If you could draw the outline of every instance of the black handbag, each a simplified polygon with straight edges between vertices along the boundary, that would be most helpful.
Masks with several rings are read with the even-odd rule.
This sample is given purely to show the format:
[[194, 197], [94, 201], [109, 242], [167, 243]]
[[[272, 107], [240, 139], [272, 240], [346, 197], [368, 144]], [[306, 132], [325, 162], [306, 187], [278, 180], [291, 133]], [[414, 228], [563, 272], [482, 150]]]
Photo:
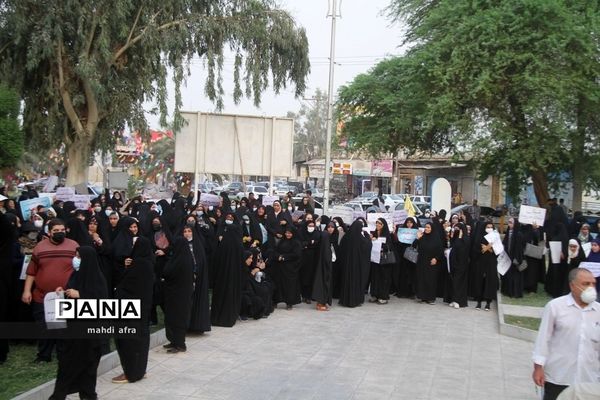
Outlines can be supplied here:
[[405, 249], [403, 257], [407, 260], [411, 262], [416, 264], [418, 259], [418, 253], [417, 249], [411, 246]]
[[394, 252], [390, 250], [386, 250], [388, 251], [382, 251], [381, 254], [380, 261], [380, 265], [391, 264], [395, 264], [396, 262], [396, 258]]

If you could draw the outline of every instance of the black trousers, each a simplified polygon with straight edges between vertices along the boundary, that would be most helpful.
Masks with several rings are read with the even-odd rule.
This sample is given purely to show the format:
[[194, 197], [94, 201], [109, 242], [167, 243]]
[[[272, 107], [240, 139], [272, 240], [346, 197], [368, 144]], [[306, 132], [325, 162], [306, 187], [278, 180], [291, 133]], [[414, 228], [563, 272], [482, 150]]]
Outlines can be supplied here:
[[564, 385], [557, 385], [550, 382], [546, 381], [544, 387], [544, 396], [543, 400], [556, 400], [560, 393], [565, 390], [568, 386]]
[[[58, 340], [54, 339], [39, 339], [38, 344], [38, 350], [37, 357], [41, 359], [50, 361], [52, 356], [52, 349], [56, 346], [57, 357], [60, 352], [62, 343]], [[45, 318], [44, 307], [43, 303], [32, 302], [32, 311], [33, 317], [35, 322], [44, 326], [45, 328]]]

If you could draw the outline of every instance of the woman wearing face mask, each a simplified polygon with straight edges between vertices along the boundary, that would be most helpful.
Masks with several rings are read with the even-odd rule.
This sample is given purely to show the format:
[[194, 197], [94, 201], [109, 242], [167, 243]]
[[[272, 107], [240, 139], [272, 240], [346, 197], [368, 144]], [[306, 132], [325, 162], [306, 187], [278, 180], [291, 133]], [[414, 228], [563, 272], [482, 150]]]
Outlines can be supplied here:
[[461, 223], [456, 223], [453, 228], [450, 241], [450, 275], [452, 286], [452, 301], [449, 305], [455, 309], [468, 307], [468, 277], [469, 255], [470, 245], [465, 224]]
[[214, 275], [214, 287], [212, 296], [211, 315], [211, 323], [215, 326], [232, 327], [236, 322], [239, 316], [241, 301], [241, 271], [243, 246], [242, 243], [242, 234], [240, 225], [235, 219], [235, 214], [229, 213], [225, 215], [223, 223], [219, 228], [217, 233], [218, 241], [218, 245], [215, 253], [213, 273]]
[[509, 269], [501, 278], [501, 293], [509, 297], [515, 298], [519, 298], [523, 297], [524, 282], [523, 279], [523, 272], [518, 269], [524, 259], [524, 251], [525, 245], [518, 220], [512, 217], [508, 221], [508, 227], [503, 240], [503, 246], [512, 263]]
[[[165, 265], [162, 273], [164, 296], [165, 326], [166, 336], [169, 343], [163, 346], [169, 353], [186, 352], [185, 335], [190, 321], [191, 307], [191, 300], [193, 291], [194, 279], [194, 264], [193, 257], [188, 244], [188, 239], [180, 237], [174, 241], [173, 248], [173, 255]], [[190, 236], [192, 227], [184, 227], [184, 234]]]
[[[64, 339], [62, 343], [61, 351], [58, 355], [58, 371], [54, 391], [50, 399], [65, 399], [68, 394], [78, 393], [81, 399], [97, 399], [96, 380], [97, 370], [101, 356], [101, 339]], [[57, 293], [63, 291], [65, 298], [76, 299], [103, 299], [107, 298], [106, 283], [98, 264], [95, 250], [88, 246], [82, 246], [77, 249], [76, 255], [73, 259], [73, 271], [66, 286], [56, 288]]]
[[266, 208], [261, 205], [256, 210], [253, 214], [254, 218], [257, 223], [261, 233], [261, 242], [259, 245], [261, 252], [266, 255], [270, 252], [272, 248], [271, 245], [274, 241], [272, 237], [269, 235], [268, 228], [268, 221], [267, 217]]
[[246, 250], [247, 249], [254, 248], [258, 246], [262, 243], [262, 236], [261, 229], [258, 224], [250, 213], [248, 213], [241, 216], [242, 226], [243, 243]]
[[498, 287], [497, 258], [492, 247], [484, 237], [495, 230], [492, 222], [486, 222], [483, 232], [475, 240], [480, 249], [475, 260], [474, 284], [475, 298], [477, 302], [476, 309], [481, 309], [481, 304], [484, 299], [486, 301], [485, 310], [489, 312], [491, 303], [495, 297]]
[[424, 302], [434, 305], [437, 295], [438, 273], [442, 265], [443, 253], [443, 245], [439, 234], [433, 228], [432, 222], [424, 225], [424, 232], [417, 232], [417, 238], [413, 245], [418, 249], [418, 257], [416, 266], [418, 287], [417, 288], [417, 298]]
[[[595, 238], [591, 243], [591, 250], [585, 261], [593, 263], [600, 263], [600, 238]], [[599, 269], [595, 269], [592, 273], [596, 279], [596, 291], [600, 293], [600, 276]]]
[[123, 267], [120, 278], [115, 290], [115, 299], [141, 299], [141, 319], [137, 320], [137, 335], [133, 338], [119, 338], [115, 339], [117, 350], [124, 373], [111, 379], [113, 383], [121, 383], [134, 382], [142, 379], [146, 372], [148, 357], [150, 333], [149, 327], [152, 304], [153, 284], [154, 280], [153, 267], [154, 256], [150, 242], [145, 236], [140, 236], [137, 221], [129, 217], [123, 224], [124, 234], [121, 239], [125, 245], [117, 249], [117, 254], [122, 254], [126, 248], [128, 252], [123, 256]]
[[298, 275], [300, 267], [300, 259], [302, 251], [302, 246], [295, 233], [291, 225], [284, 229], [283, 237], [277, 245], [269, 260], [267, 272], [273, 279], [275, 283], [274, 303], [276, 307], [279, 302], [285, 302], [287, 310], [290, 310], [301, 301], [300, 286]]
[[289, 227], [293, 227], [293, 222], [291, 216], [289, 212], [283, 210], [280, 202], [276, 200], [273, 204], [273, 212], [267, 216], [267, 229], [269, 236], [274, 239], [274, 242], [270, 244], [272, 248], [275, 248], [279, 241], [282, 240], [284, 231]]
[[315, 270], [319, 255], [318, 251], [321, 237], [321, 232], [317, 230], [315, 222], [312, 219], [304, 222], [300, 232], [300, 240], [302, 244], [302, 252], [300, 264], [300, 272], [301, 294], [303, 302], [307, 304], [311, 304], [312, 298], [312, 291], [315, 275]]

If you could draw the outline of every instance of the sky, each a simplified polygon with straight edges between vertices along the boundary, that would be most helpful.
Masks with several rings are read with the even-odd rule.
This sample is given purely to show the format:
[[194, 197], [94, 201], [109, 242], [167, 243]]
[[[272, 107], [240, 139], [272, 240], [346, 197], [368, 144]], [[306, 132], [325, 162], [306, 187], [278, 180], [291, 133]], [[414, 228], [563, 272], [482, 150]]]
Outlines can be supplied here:
[[[389, 4], [391, 0], [341, 0], [341, 18], [336, 19], [336, 38], [334, 82], [334, 95], [340, 86], [351, 82], [355, 76], [366, 72], [379, 61], [390, 56], [401, 54], [400, 45], [403, 39], [401, 26], [392, 23], [382, 12]], [[244, 98], [238, 106], [234, 104], [232, 98], [232, 59], [226, 59], [224, 66], [224, 86], [225, 92], [223, 113], [265, 116], [285, 116], [288, 111], [298, 112], [303, 102], [310, 105], [310, 99], [318, 87], [326, 92], [328, 85], [331, 19], [326, 17], [330, 0], [280, 0], [281, 7], [292, 14], [297, 24], [305, 28], [309, 43], [309, 57], [311, 65], [311, 71], [307, 81], [307, 89], [302, 99], [295, 98], [292, 86], [282, 90], [278, 96], [270, 89], [263, 93], [260, 108], [255, 107], [252, 101]], [[206, 98], [203, 91], [206, 75], [202, 60], [194, 60], [191, 66], [191, 75], [188, 79], [187, 86], [182, 88], [183, 111], [216, 112], [215, 105]], [[160, 129], [157, 116], [148, 115], [148, 120], [151, 128]], [[173, 93], [172, 87], [169, 97], [172, 105]]]

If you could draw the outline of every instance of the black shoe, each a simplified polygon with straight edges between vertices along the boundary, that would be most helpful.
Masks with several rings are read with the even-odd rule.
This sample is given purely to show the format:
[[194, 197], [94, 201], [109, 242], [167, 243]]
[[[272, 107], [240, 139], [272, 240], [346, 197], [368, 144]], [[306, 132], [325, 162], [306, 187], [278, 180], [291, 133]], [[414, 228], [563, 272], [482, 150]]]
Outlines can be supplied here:
[[244, 315], [245, 316], [240, 316], [240, 319], [243, 321], [247, 321], [248, 319], [248, 317]]
[[490, 303], [486, 303], [485, 307], [485, 311], [490, 311]]
[[185, 347], [174, 346], [174, 347], [168, 349], [167, 352], [168, 353], [173, 353], [186, 352], [187, 348]]
[[174, 348], [176, 346], [172, 343], [168, 343], [168, 344], [163, 345], [163, 348], [168, 349]]
[[475, 308], [477, 310], [481, 310], [481, 302], [478, 302]]
[[293, 308], [293, 306], [291, 305], [287, 305], [286, 308], [286, 310], [292, 310]]
[[48, 358], [37, 356], [33, 362], [37, 364], [38, 363], [50, 363], [52, 359]]

